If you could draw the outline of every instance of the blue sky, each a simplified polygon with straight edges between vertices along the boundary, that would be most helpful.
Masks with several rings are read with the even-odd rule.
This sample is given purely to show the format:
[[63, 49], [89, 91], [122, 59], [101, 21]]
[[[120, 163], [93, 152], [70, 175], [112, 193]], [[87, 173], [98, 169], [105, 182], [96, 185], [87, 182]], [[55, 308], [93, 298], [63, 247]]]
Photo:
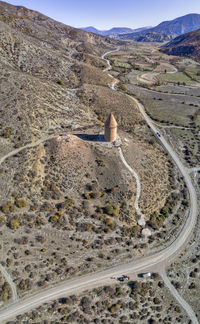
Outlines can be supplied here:
[[200, 13], [200, 0], [100, 0], [22, 0], [8, 0], [7, 2], [16, 5], [22, 5], [28, 8], [33, 9], [64, 23], [76, 27], [80, 27], [93, 26], [99, 29], [107, 29], [113, 27], [127, 27], [136, 28], [144, 26], [154, 26], [165, 20], [170, 20], [189, 13]]

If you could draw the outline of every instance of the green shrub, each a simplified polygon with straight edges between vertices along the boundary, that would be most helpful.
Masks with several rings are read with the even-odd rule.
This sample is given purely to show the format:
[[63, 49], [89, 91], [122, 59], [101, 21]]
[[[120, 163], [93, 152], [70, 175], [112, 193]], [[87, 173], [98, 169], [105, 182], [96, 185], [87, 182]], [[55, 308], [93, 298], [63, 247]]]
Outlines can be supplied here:
[[94, 191], [89, 194], [91, 199], [92, 198], [94, 198], [92, 199], [97, 198], [98, 194], [98, 193]]
[[105, 222], [106, 226], [110, 228], [114, 228], [115, 224], [115, 223], [111, 217], [107, 217], [105, 220]]
[[119, 83], [118, 85], [118, 89], [123, 92], [127, 93], [128, 91], [127, 87], [122, 83]]
[[104, 213], [108, 215], [113, 215], [114, 210], [112, 205], [106, 205], [103, 209]]
[[62, 85], [64, 85], [64, 81], [62, 80], [57, 80], [57, 84], [64, 86]]
[[160, 299], [157, 297], [156, 296], [153, 300], [154, 304], [160, 304]]
[[18, 208], [23, 208], [27, 206], [27, 202], [24, 200], [20, 198], [16, 198], [15, 203]]
[[1, 136], [5, 138], [9, 138], [11, 134], [11, 129], [12, 128], [8, 127], [3, 131], [2, 130]]
[[15, 209], [15, 208], [12, 201], [8, 201], [8, 202], [1, 206], [1, 211], [6, 214], [13, 212]]
[[18, 120], [20, 121], [24, 120], [24, 116], [20, 115], [19, 117], [18, 115]]
[[181, 308], [179, 306], [175, 306], [174, 310], [178, 313], [181, 313]]
[[19, 226], [19, 221], [17, 219], [13, 219], [9, 221], [8, 226], [12, 229], [17, 229]]
[[107, 215], [118, 216], [119, 212], [119, 207], [118, 205], [114, 205], [108, 204], [103, 208], [103, 212]]
[[117, 311], [118, 309], [119, 311], [120, 305], [119, 304], [116, 304], [112, 305], [109, 309], [109, 310], [112, 314], [113, 313]]
[[74, 205], [74, 204], [71, 198], [67, 197], [66, 197], [65, 201], [61, 203], [61, 208], [62, 208], [66, 209], [70, 207], [71, 209]]
[[8, 300], [8, 296], [9, 298], [8, 290], [7, 292], [6, 290], [2, 292], [2, 297], [1, 297], [4, 303], [6, 303]]
[[0, 215], [0, 226], [4, 225], [5, 223], [5, 217], [2, 215]]
[[103, 166], [101, 167], [105, 166], [104, 161], [99, 158], [95, 158], [97, 159], [95, 160], [98, 165], [99, 166]]

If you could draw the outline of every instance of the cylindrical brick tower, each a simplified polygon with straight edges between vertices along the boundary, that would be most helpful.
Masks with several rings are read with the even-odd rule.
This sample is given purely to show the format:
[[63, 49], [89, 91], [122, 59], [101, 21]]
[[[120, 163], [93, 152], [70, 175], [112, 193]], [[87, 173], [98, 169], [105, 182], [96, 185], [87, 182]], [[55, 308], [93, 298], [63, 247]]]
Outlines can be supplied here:
[[105, 129], [104, 138], [106, 142], [112, 142], [116, 141], [117, 137], [117, 123], [113, 114], [111, 113], [110, 113], [107, 120], [106, 119], [105, 125]]

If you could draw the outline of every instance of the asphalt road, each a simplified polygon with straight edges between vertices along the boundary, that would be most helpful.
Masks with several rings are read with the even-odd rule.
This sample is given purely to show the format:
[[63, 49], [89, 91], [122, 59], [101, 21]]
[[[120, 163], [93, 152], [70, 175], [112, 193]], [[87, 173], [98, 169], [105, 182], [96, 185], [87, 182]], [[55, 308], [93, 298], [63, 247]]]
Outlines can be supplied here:
[[13, 317], [37, 307], [44, 303], [58, 298], [92, 289], [103, 285], [113, 283], [112, 276], [119, 276], [124, 273], [128, 275], [134, 275], [137, 273], [149, 271], [158, 271], [159, 269], [163, 269], [170, 264], [173, 259], [177, 258], [178, 254], [183, 250], [191, 235], [196, 224], [197, 212], [197, 196], [188, 172], [177, 155], [163, 136], [159, 137], [157, 133], [159, 132], [151, 120], [146, 114], [143, 106], [134, 98], [130, 97], [137, 105], [144, 118], [154, 134], [169, 153], [181, 172], [183, 176], [189, 192], [190, 198], [190, 211], [181, 232], [179, 234], [170, 245], [159, 252], [154, 253], [154, 254], [114, 266], [105, 270], [83, 276], [70, 280], [66, 280], [52, 288], [46, 289], [29, 297], [27, 297], [12, 304], [6, 308], [0, 311], [0, 318], [1, 322], [8, 320]]

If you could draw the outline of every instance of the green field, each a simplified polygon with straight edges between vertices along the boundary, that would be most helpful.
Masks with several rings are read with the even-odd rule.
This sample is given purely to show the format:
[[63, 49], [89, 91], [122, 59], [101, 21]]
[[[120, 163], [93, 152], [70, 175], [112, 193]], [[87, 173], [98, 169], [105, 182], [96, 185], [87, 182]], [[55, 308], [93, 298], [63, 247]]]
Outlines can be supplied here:
[[198, 82], [200, 82], [200, 68], [197, 69], [196, 67], [188, 67], [187, 69], [186, 67], [186, 72], [190, 77]]
[[182, 72], [176, 72], [178, 73], [173, 73], [169, 74], [169, 73], [164, 74], [160, 74], [158, 78], [160, 81], [167, 82], [171, 82], [179, 84], [179, 83], [181, 84], [185, 83], [183, 84], [191, 84], [195, 82], [193, 81], [187, 76]]
[[120, 67], [127, 68], [131, 68], [132, 67], [129, 63], [125, 62], [123, 62], [115, 61], [114, 64], [115, 66]]

